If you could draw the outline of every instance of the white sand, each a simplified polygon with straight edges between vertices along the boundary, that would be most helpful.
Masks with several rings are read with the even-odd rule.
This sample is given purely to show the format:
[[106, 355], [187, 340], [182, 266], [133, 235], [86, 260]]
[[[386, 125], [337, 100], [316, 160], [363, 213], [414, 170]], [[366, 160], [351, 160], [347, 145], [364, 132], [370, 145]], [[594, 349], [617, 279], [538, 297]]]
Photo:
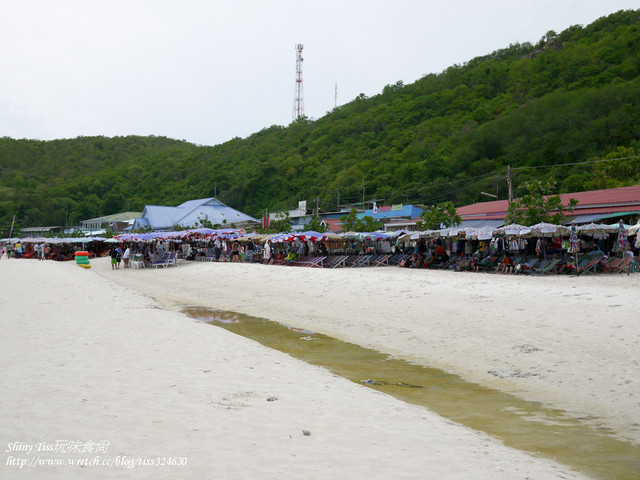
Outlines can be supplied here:
[[[566, 467], [505, 447], [491, 438], [447, 421], [423, 408], [409, 405], [227, 332], [190, 319], [177, 312], [183, 303], [233, 310], [293, 324], [461, 374], [470, 379], [564, 408], [596, 415], [626, 438], [638, 439], [638, 430], [627, 425], [640, 422], [638, 393], [640, 332], [637, 318], [639, 277], [529, 278], [383, 268], [323, 270], [258, 265], [190, 263], [163, 270], [111, 270], [107, 259], [92, 260], [93, 268], [85, 271], [72, 263], [0, 260], [0, 290], [2, 294], [2, 401], [0, 478], [332, 478], [552, 479], [585, 478]], [[61, 459], [96, 458], [101, 462], [116, 462], [117, 458], [143, 462], [170, 456], [187, 466], [41, 466], [20, 469], [12, 464], [22, 460], [37, 463], [36, 456]], [[90, 452], [48, 454], [20, 451], [32, 444], [74, 440]], [[87, 442], [109, 441], [108, 451], [96, 453]], [[537, 373], [524, 378], [512, 377], [514, 372]]]

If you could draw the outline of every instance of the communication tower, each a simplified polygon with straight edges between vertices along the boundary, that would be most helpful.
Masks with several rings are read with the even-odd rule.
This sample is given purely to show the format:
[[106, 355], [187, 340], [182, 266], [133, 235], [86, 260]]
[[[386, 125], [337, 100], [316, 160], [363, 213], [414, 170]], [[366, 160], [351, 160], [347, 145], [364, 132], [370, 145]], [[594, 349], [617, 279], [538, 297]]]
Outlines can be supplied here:
[[303, 89], [302, 68], [303, 57], [302, 56], [303, 44], [298, 44], [295, 46], [296, 52], [296, 82], [292, 118], [294, 121], [300, 117], [305, 116], [304, 109]]

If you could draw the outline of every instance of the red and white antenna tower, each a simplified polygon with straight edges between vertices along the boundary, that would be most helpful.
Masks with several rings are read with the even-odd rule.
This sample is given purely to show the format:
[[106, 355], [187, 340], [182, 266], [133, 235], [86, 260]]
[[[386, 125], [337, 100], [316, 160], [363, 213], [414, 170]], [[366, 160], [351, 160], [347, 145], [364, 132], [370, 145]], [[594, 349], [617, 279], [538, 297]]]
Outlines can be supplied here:
[[303, 89], [302, 68], [303, 57], [302, 56], [303, 44], [298, 44], [295, 46], [296, 52], [296, 83], [292, 118], [294, 121], [300, 117], [305, 116], [304, 109]]

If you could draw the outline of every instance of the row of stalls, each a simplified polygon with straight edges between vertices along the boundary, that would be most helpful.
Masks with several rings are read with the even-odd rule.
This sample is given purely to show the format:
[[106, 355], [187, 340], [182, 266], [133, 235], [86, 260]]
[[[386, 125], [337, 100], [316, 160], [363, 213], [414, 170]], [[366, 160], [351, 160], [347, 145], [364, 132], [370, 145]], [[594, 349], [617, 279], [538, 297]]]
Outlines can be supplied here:
[[297, 252], [304, 250], [304, 255], [312, 255], [317, 253], [326, 255], [339, 254], [358, 254], [391, 252], [394, 244], [401, 232], [393, 234], [382, 232], [363, 233], [357, 232], [351, 232], [339, 234], [331, 233], [321, 233], [312, 231], [272, 234], [247, 233], [240, 229], [214, 229], [202, 228], [175, 232], [153, 232], [138, 234], [123, 234], [116, 237], [117, 241], [152, 244], [168, 244], [164, 248], [178, 249], [183, 257], [189, 259], [198, 259], [198, 257], [210, 257], [214, 255], [214, 247], [217, 243], [223, 251], [231, 251], [236, 248], [245, 249], [251, 241], [256, 251], [260, 252], [268, 242], [275, 255], [281, 254], [293, 250]]
[[15, 238], [0, 239], [0, 248], [5, 252], [7, 256], [15, 258], [42, 258], [50, 260], [62, 261], [73, 260], [76, 251], [88, 251], [91, 258], [106, 255], [110, 249], [110, 244], [116, 243], [117, 240], [98, 237], [31, 237]]
[[121, 245], [125, 243], [132, 245], [134, 251], [150, 254], [159, 251], [176, 251], [180, 257], [193, 259], [211, 255], [216, 241], [223, 249], [244, 248], [252, 241], [258, 253], [268, 241], [275, 254], [295, 250], [307, 255], [358, 255], [363, 254], [414, 253], [430, 244], [444, 245], [449, 253], [476, 251], [482, 245], [488, 244], [492, 248], [510, 251], [525, 251], [529, 254], [545, 253], [559, 250], [568, 253], [598, 249], [607, 253], [614, 253], [638, 250], [640, 246], [640, 224], [632, 226], [619, 223], [614, 225], [594, 224], [565, 226], [543, 223], [531, 226], [512, 224], [497, 228], [455, 227], [422, 231], [321, 233], [312, 231], [274, 234], [247, 233], [241, 229], [212, 229], [206, 228], [172, 231], [121, 234], [111, 239], [96, 237], [62, 238], [35, 237], [3, 239], [0, 243], [7, 250], [14, 250], [19, 244], [23, 258], [37, 257], [44, 247], [46, 258], [56, 260], [70, 260], [76, 250], [88, 250], [91, 256], [106, 256], [114, 244]]
[[574, 224], [569, 226], [541, 223], [531, 226], [512, 224], [496, 228], [490, 227], [479, 228], [467, 227], [456, 227], [407, 233], [398, 239], [399, 243], [410, 246], [414, 250], [423, 243], [435, 243], [444, 245], [449, 254], [462, 251], [467, 254], [480, 250], [484, 251], [485, 244], [494, 250], [543, 255], [555, 253], [564, 253], [571, 254], [596, 250], [605, 253], [622, 255], [623, 252], [632, 252], [637, 255], [640, 244], [640, 224], [631, 226], [620, 223], [609, 225], [592, 223], [578, 226]]

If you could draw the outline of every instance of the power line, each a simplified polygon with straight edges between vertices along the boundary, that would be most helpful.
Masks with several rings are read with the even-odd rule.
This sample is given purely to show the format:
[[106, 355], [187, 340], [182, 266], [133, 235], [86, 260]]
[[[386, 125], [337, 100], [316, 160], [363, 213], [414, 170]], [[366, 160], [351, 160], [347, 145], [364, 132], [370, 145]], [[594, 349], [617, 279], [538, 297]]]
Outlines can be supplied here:
[[520, 167], [512, 168], [512, 170], [520, 170], [531, 169], [546, 168], [566, 166], [572, 166], [577, 165], [590, 164], [602, 162], [625, 160], [636, 159], [640, 158], [640, 156], [632, 156], [630, 157], [622, 157], [610, 159], [601, 159], [581, 162], [577, 162], [561, 164], [552, 164], [548, 165], [536, 166]]
[[[466, 181], [467, 185], [444, 192], [438, 195], [428, 197], [425, 199], [417, 199], [413, 198], [410, 203], [417, 203], [428, 204], [443, 198], [449, 197], [453, 194], [462, 191], [468, 190], [473, 188], [478, 184], [481, 179], [493, 178], [506, 175], [508, 169], [504, 169], [489, 173], [468, 178], [444, 182], [440, 185], [453, 186]], [[512, 171], [517, 170], [521, 170], [547, 168], [580, 165], [626, 160], [640, 159], [640, 156], [631, 156], [629, 157], [621, 157], [609, 159], [602, 159], [579, 162], [566, 163], [562, 164], [554, 164], [538, 166], [520, 167], [511, 168]], [[341, 197], [341, 203], [348, 204], [360, 199], [356, 196], [351, 197]], [[322, 204], [326, 205], [339, 207], [339, 205], [326, 201]], [[424, 186], [422, 190], [432, 189], [434, 186]], [[400, 194], [402, 192], [394, 191], [386, 195]]]

